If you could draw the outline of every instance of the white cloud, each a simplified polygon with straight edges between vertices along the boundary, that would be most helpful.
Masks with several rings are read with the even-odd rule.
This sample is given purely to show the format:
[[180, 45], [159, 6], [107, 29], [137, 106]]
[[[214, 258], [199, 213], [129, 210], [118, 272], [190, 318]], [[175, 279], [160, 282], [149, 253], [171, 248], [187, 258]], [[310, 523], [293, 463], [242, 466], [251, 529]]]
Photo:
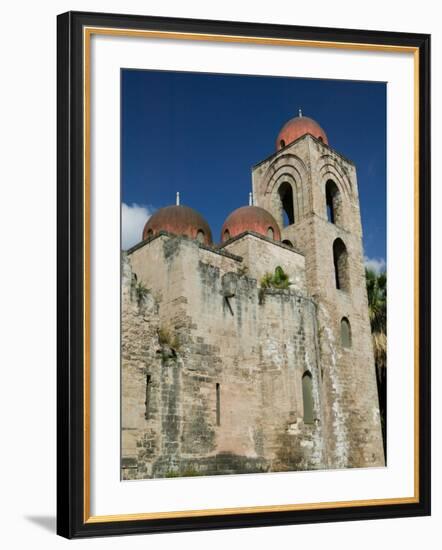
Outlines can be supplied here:
[[365, 267], [368, 269], [373, 271], [378, 274], [384, 272], [386, 269], [386, 263], [385, 259], [381, 258], [368, 258], [366, 255], [364, 258]]
[[122, 202], [122, 246], [123, 250], [126, 250], [142, 240], [142, 232], [146, 222], [152, 213], [152, 209], [146, 206], [136, 204], [128, 205]]

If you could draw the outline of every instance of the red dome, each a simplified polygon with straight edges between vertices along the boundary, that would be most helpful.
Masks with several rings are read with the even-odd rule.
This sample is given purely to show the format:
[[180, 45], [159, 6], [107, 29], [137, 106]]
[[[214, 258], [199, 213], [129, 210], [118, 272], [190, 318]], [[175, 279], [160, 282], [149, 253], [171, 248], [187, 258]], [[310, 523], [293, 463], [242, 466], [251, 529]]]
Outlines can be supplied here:
[[286, 146], [305, 134], [310, 134], [327, 144], [328, 144], [328, 140], [324, 131], [316, 121], [308, 117], [303, 116], [299, 116], [291, 119], [283, 126], [278, 135], [276, 142], [276, 149], [279, 150]]
[[162, 208], [157, 211], [149, 218], [144, 227], [142, 238], [144, 240], [159, 233], [161, 231], [166, 231], [176, 235], [183, 235], [192, 239], [196, 239], [206, 244], [212, 244], [212, 237], [210, 227], [203, 217], [195, 210], [189, 207], [182, 205], [174, 205]]
[[271, 238], [280, 242], [281, 236], [279, 227], [273, 216], [266, 210], [260, 207], [254, 206], [245, 206], [237, 209], [228, 216], [223, 225], [221, 235], [221, 240], [223, 242], [246, 231], [252, 231]]

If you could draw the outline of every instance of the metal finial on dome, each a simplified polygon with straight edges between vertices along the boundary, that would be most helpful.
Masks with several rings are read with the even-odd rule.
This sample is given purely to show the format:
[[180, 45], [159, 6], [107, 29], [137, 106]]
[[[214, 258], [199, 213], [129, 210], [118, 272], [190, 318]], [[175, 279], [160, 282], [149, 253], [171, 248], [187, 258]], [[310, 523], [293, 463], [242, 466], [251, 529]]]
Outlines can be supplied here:
[[253, 206], [253, 195], [251, 191], [249, 194], [249, 206]]
[[180, 205], [180, 193], [178, 192], [176, 192], [176, 205]]
[[302, 114], [302, 110], [303, 109], [299, 108], [298, 112], [300, 119], [303, 115]]

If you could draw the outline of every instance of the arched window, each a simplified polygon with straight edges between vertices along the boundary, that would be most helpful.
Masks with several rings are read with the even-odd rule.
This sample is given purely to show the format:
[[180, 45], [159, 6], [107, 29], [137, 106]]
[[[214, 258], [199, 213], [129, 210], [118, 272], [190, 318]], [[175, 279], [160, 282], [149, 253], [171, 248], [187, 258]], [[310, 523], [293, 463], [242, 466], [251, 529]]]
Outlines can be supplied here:
[[223, 234], [223, 241], [226, 241], [230, 239], [230, 233], [228, 229], [225, 229], [224, 233]]
[[303, 417], [304, 423], [309, 424], [313, 423], [314, 419], [313, 395], [312, 386], [312, 377], [311, 372], [307, 371], [303, 373], [302, 382], [303, 408]]
[[204, 237], [205, 239], [204, 232], [202, 230], [198, 230], [197, 235], [197, 239], [200, 243], [204, 243]]
[[221, 401], [220, 388], [220, 384], [216, 382], [216, 425], [219, 426], [221, 425]]
[[346, 247], [342, 239], [338, 238], [333, 242], [333, 257], [335, 277], [336, 288], [345, 291], [349, 291], [349, 284], [348, 255]]
[[145, 395], [145, 419], [149, 421], [150, 415], [150, 411], [151, 391], [151, 375], [147, 374], [146, 376]]
[[280, 140], [280, 146], [281, 148], [285, 147], [285, 142], [284, 140]]
[[149, 238], [153, 236], [153, 230], [150, 228], [147, 233], [147, 238]]
[[284, 227], [295, 223], [294, 212], [294, 205], [293, 190], [291, 185], [287, 182], [283, 182], [280, 186], [278, 190], [279, 196], [281, 203], [283, 222]]
[[326, 202], [327, 218], [330, 223], [337, 224], [342, 224], [342, 209], [341, 196], [339, 190], [337, 186], [332, 180], [328, 180], [325, 187], [326, 195]]
[[351, 329], [350, 324], [347, 318], [343, 317], [341, 321], [341, 345], [346, 348], [350, 348], [352, 344], [351, 337]]
[[267, 237], [271, 239], [274, 239], [274, 231], [272, 227], [269, 227], [267, 231]]
[[282, 244], [286, 244], [285, 245], [290, 247], [293, 248], [293, 245], [291, 241], [287, 239], [286, 239], [282, 241]]
[[318, 139], [320, 142], [323, 142], [323, 137], [321, 136], [319, 136]]

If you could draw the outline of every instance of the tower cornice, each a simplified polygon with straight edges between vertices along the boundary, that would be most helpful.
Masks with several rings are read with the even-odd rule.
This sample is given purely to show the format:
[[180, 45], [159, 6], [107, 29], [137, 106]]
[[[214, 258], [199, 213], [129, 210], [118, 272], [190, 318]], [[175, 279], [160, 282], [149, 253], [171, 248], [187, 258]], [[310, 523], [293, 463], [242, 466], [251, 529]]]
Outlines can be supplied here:
[[291, 149], [296, 144], [301, 142], [305, 139], [310, 138], [326, 150], [330, 151], [339, 157], [347, 163], [355, 167], [355, 163], [351, 160], [329, 145], [316, 138], [311, 134], [304, 134], [304, 135], [295, 140], [284, 147], [273, 153], [261, 161], [257, 163], [252, 166], [252, 170], [256, 169], [263, 164], [277, 158], [285, 153]]

